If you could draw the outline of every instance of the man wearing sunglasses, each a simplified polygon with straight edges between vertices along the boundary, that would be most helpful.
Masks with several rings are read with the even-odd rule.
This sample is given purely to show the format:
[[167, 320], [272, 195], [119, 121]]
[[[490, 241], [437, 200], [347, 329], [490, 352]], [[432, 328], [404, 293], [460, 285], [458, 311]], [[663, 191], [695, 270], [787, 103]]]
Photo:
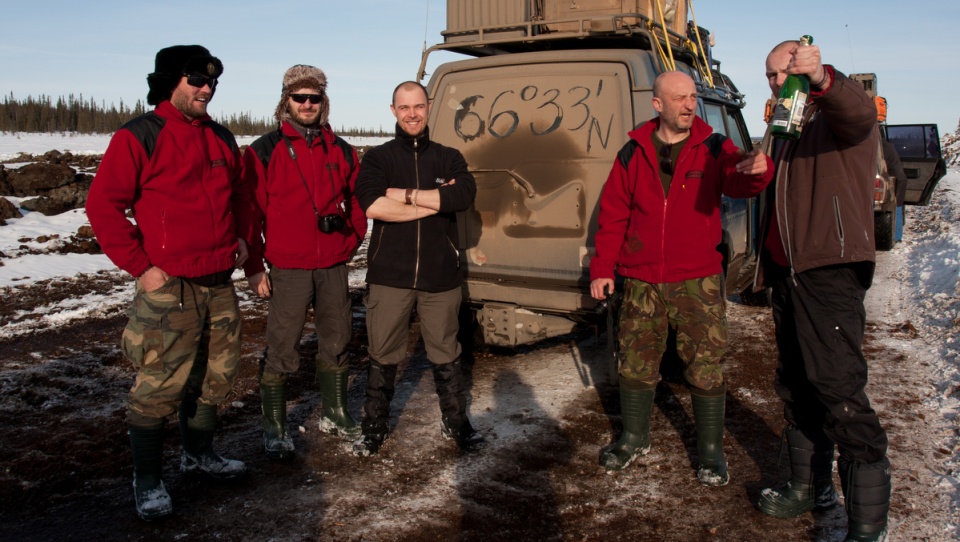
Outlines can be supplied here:
[[226, 400], [238, 375], [240, 356], [240, 327], [238, 301], [231, 279], [235, 267], [244, 265], [247, 276], [257, 271], [247, 257], [247, 244], [259, 235], [254, 222], [253, 194], [241, 176], [241, 157], [234, 136], [206, 114], [223, 68], [222, 62], [198, 44], [163, 48], [156, 55], [154, 72], [147, 77], [149, 88], [147, 102], [156, 109], [127, 123], [114, 134], [91, 187], [85, 209], [105, 255], [137, 280], [129, 321], [122, 335], [122, 350], [139, 372], [128, 396], [126, 419], [133, 453], [135, 505], [140, 517], [149, 521], [172, 513], [172, 502], [161, 479], [165, 418], [179, 411], [182, 445], [181, 472], [203, 474], [216, 479], [231, 479], [245, 473], [243, 462], [222, 457], [212, 449], [218, 406]]
[[[260, 378], [264, 451], [272, 460], [292, 457], [295, 448], [286, 426], [286, 387], [288, 376], [299, 368], [299, 347], [308, 308], [313, 307], [318, 348], [314, 363], [322, 400], [319, 429], [353, 441], [361, 430], [346, 408], [349, 368], [346, 349], [352, 335], [352, 314], [346, 262], [352, 257], [367, 231], [367, 221], [353, 193], [359, 166], [356, 150], [334, 133], [328, 122], [330, 107], [325, 73], [316, 67], [299, 64], [284, 73], [281, 96], [275, 112], [279, 128], [257, 139], [244, 153], [244, 175], [255, 189], [259, 220], [266, 240], [252, 243], [250, 253], [261, 271], [250, 278], [250, 285], [259, 296], [270, 299], [267, 323], [267, 350]], [[270, 265], [269, 275], [263, 272], [263, 257]]]
[[623, 431], [618, 441], [601, 452], [600, 462], [607, 470], [620, 470], [651, 449], [650, 420], [660, 365], [671, 329], [676, 332], [677, 351], [684, 365], [684, 377], [690, 386], [697, 433], [698, 480], [704, 486], [722, 486], [730, 481], [722, 446], [726, 386], [720, 364], [728, 338], [722, 284], [722, 257], [717, 248], [721, 240], [721, 196], [750, 197], [759, 194], [772, 178], [772, 161], [757, 149], [744, 154], [729, 138], [713, 132], [711, 127], [697, 116], [698, 98], [694, 79], [681, 72], [665, 72], [655, 80], [652, 105], [660, 115], [629, 133], [630, 140], [620, 151], [601, 195], [595, 255], [590, 262], [592, 296], [601, 301], [613, 292], [615, 272], [624, 278], [619, 338], [621, 362], [619, 378]]

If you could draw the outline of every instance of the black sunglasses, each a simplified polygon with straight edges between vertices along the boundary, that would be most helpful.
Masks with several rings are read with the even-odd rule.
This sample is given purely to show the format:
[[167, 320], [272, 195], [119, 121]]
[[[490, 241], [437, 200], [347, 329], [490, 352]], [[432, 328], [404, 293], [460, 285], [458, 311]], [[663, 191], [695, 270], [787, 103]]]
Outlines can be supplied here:
[[309, 100], [310, 103], [315, 105], [320, 103], [322, 95], [317, 94], [291, 94], [290, 97], [293, 101], [299, 104], [302, 104]]
[[209, 77], [201, 75], [192, 74], [183, 74], [187, 79], [188, 85], [199, 89], [209, 85], [211, 91], [215, 90], [218, 83], [218, 79], [214, 77]]
[[665, 144], [661, 146], [659, 153], [660, 159], [659, 166], [664, 173], [668, 175], [673, 175], [672, 148], [672, 144]]

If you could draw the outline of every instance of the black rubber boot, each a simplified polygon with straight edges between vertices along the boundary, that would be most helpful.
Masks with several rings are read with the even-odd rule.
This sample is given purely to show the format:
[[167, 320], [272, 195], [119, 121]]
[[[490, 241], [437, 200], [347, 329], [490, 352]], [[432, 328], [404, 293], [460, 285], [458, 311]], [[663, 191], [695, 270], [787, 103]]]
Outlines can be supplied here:
[[380, 364], [374, 360], [370, 360], [364, 407], [364, 418], [361, 424], [361, 435], [353, 444], [353, 454], [360, 456], [371, 456], [378, 453], [386, 437], [388, 430], [390, 403], [394, 395], [397, 366]]
[[217, 406], [196, 404], [196, 414], [192, 417], [188, 417], [182, 402], [180, 410], [180, 424], [183, 452], [181, 460], [181, 473], [200, 473], [217, 480], [227, 480], [236, 478], [246, 473], [246, 467], [243, 462], [222, 457], [215, 452], [212, 445], [216, 427], [217, 415]]
[[163, 427], [163, 419], [159, 419], [149, 426], [128, 425], [128, 429], [133, 457], [134, 475], [133, 485], [135, 497], [136, 510], [140, 518], [146, 521], [151, 521], [172, 514], [173, 510], [172, 501], [162, 481]]
[[729, 482], [729, 475], [723, 449], [724, 419], [726, 385], [716, 389], [706, 391], [692, 390], [692, 402], [696, 426], [698, 458], [699, 463], [697, 476], [700, 483], [705, 486], [713, 487], [724, 486]]
[[270, 459], [281, 460], [292, 458], [294, 454], [295, 447], [287, 429], [286, 406], [286, 385], [287, 375], [266, 372], [261, 376], [260, 389], [262, 404], [262, 411], [263, 441], [265, 452]]
[[338, 436], [346, 440], [354, 440], [361, 435], [361, 427], [349, 414], [347, 408], [347, 396], [349, 377], [349, 369], [329, 366], [319, 363], [317, 365], [316, 379], [319, 385], [322, 401], [322, 410], [319, 423], [319, 427], [321, 431]]
[[796, 517], [815, 509], [824, 510], [834, 506], [838, 498], [833, 482], [832, 468], [834, 453], [834, 445], [821, 430], [813, 429], [804, 431], [792, 425], [784, 428], [784, 438], [787, 444], [791, 468], [791, 480], [779, 487], [763, 489], [758, 504], [761, 512], [775, 517], [786, 518]]
[[441, 435], [446, 438], [454, 440], [460, 450], [471, 452], [479, 450], [484, 444], [484, 437], [473, 428], [467, 415], [466, 396], [466, 385], [460, 360], [458, 359], [446, 364], [433, 364], [433, 375], [441, 412]]
[[842, 456], [838, 462], [848, 521], [847, 542], [881, 542], [887, 539], [887, 522], [892, 488], [889, 459], [885, 458], [875, 463], [862, 463], [845, 460]]
[[620, 470], [628, 466], [634, 459], [648, 453], [651, 447], [650, 430], [650, 420], [655, 394], [655, 389], [631, 389], [629, 384], [625, 385], [625, 380], [620, 378], [620, 394], [623, 431], [618, 441], [610, 448], [601, 452], [600, 463], [606, 470]]

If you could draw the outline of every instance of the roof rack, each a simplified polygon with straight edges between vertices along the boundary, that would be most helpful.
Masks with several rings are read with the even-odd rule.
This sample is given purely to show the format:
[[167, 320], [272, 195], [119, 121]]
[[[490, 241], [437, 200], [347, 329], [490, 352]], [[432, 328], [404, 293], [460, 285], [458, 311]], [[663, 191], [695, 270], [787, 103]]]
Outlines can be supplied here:
[[[634, 48], [658, 51], [663, 71], [670, 70], [668, 56], [684, 59], [695, 66], [704, 80], [697, 83], [702, 93], [710, 90], [721, 99], [743, 102], [743, 96], [719, 71], [719, 61], [713, 60], [708, 43], [702, 51], [691, 38], [663, 25], [644, 14], [635, 12], [572, 17], [548, 20], [529, 16], [526, 21], [469, 26], [460, 26], [440, 32], [446, 41], [424, 50], [416, 79], [421, 82], [425, 76], [427, 58], [434, 51], [448, 51], [476, 57], [482, 57], [503, 54], [551, 50], [597, 48]], [[698, 28], [702, 36], [709, 33], [704, 29]]]

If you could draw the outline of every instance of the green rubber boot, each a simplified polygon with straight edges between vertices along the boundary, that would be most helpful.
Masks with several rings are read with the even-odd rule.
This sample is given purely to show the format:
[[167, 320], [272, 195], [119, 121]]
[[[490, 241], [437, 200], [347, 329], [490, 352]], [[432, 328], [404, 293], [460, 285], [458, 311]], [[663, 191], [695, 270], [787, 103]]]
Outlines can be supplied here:
[[243, 462], [222, 457], [214, 451], [212, 445], [216, 427], [217, 417], [217, 406], [196, 404], [196, 414], [189, 418], [182, 402], [180, 410], [180, 424], [183, 452], [181, 460], [181, 473], [199, 473], [216, 480], [227, 480], [236, 478], [246, 473], [246, 467]]
[[260, 383], [260, 390], [262, 402], [262, 412], [263, 440], [265, 452], [270, 459], [283, 460], [293, 457], [295, 448], [292, 440], [287, 431], [286, 406], [286, 385], [287, 375], [268, 372], [263, 373]]
[[361, 433], [361, 427], [351, 416], [347, 409], [347, 397], [349, 377], [349, 371], [347, 367], [332, 367], [318, 362], [317, 367], [316, 378], [319, 385], [322, 401], [322, 410], [319, 422], [319, 430], [352, 441], [358, 438]]
[[133, 484], [136, 509], [140, 518], [146, 521], [151, 521], [172, 514], [173, 510], [172, 501], [163, 483], [161, 476], [162, 466], [164, 423], [162, 419], [157, 419], [148, 426], [129, 425], [128, 430], [133, 458], [134, 472], [134, 479]]
[[729, 481], [729, 476], [723, 448], [725, 401], [726, 385], [710, 390], [704, 391], [696, 389], [692, 390], [692, 401], [696, 427], [698, 458], [699, 463], [697, 476], [700, 483], [705, 486], [712, 487], [725, 486]]
[[650, 432], [650, 421], [655, 393], [655, 389], [630, 389], [623, 378], [620, 378], [620, 391], [623, 432], [617, 442], [607, 450], [602, 451], [600, 458], [600, 464], [609, 471], [624, 469], [636, 458], [648, 453], [651, 447]]

